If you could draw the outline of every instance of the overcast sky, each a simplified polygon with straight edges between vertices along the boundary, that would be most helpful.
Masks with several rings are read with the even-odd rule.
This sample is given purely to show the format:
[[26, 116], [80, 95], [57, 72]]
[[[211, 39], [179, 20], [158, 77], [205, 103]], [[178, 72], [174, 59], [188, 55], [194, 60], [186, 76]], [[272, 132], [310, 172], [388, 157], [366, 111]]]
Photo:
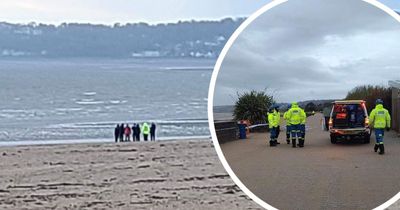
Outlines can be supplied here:
[[[43, 23], [48, 23], [59, 24], [63, 22], [75, 22], [112, 24], [118, 22], [122, 23], [131, 22], [140, 22], [140, 21], [152, 23], [169, 22], [177, 22], [178, 20], [205, 19], [220, 19], [226, 17], [248, 16], [267, 3], [272, 0], [0, 0], [0, 21], [5, 21], [15, 23], [28, 23], [33, 21]], [[393, 8], [400, 8], [400, 0], [382, 0], [382, 2]]]
[[0, 17], [1, 21], [20, 23], [27, 23], [32, 21], [44, 23], [51, 23], [58, 24], [64, 22], [84, 22], [110, 24], [117, 22], [123, 23], [130, 22], [147, 22], [151, 23], [170, 22], [176, 22], [180, 20], [220, 19], [226, 17], [247, 16], [255, 11], [271, 0], [1, 0], [0, 7]]
[[344, 98], [349, 90], [358, 85], [368, 84], [387, 85], [388, 80], [395, 79], [400, 79], [400, 23], [381, 10], [367, 3], [357, 0], [301, 0], [287, 2], [276, 7], [263, 14], [241, 33], [223, 61], [217, 80], [214, 101], [214, 105], [222, 105], [233, 104], [236, 99], [236, 92], [241, 92], [253, 89], [260, 90], [267, 88], [275, 97], [278, 102], [300, 101], [314, 99], [335, 99]]

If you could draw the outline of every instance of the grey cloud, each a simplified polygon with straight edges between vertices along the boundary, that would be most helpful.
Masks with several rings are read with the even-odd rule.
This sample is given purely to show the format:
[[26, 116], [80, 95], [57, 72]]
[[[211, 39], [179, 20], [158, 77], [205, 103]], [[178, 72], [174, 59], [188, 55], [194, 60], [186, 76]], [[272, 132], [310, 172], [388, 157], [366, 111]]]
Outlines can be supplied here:
[[[296, 100], [343, 98], [350, 89], [357, 85], [368, 84], [386, 84], [388, 80], [398, 76], [400, 62], [395, 55], [400, 54], [400, 45], [397, 40], [400, 34], [400, 25], [396, 20], [377, 8], [360, 0], [289, 0], [288, 2], [274, 8], [263, 14], [247, 27], [239, 36], [228, 52], [221, 67], [217, 80], [215, 92], [215, 104], [232, 104], [235, 93], [254, 89], [261, 90], [267, 88], [275, 94], [278, 101], [286, 102]], [[229, 94], [231, 97], [222, 97]], [[375, 76], [378, 72], [383, 73]]]

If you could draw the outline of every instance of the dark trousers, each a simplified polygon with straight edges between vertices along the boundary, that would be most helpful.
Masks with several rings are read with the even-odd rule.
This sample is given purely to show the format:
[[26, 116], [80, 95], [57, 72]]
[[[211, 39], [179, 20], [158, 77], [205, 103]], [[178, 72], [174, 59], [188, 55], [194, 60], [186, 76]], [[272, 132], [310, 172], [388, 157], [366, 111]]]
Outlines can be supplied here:
[[151, 141], [155, 141], [155, 133], [151, 133], [150, 135], [151, 137]]
[[305, 124], [301, 124], [300, 127], [300, 132], [301, 140], [305, 140], [305, 133], [306, 131]]
[[148, 134], [143, 134], [144, 138], [144, 141], [147, 141], [148, 139]]
[[286, 125], [286, 139], [289, 140], [290, 140], [291, 130], [291, 126], [290, 125]]
[[295, 139], [295, 141], [297, 136], [297, 138], [301, 138], [301, 128], [300, 124], [296, 124], [298, 125], [291, 125], [291, 132], [292, 140]]
[[276, 138], [275, 136], [276, 140], [279, 136], [280, 132], [280, 128], [279, 124], [276, 128]]
[[115, 142], [118, 142], [118, 136], [116, 134], [115, 138]]
[[277, 140], [278, 134], [278, 129], [277, 127], [273, 127], [271, 128], [270, 129], [270, 137], [271, 141], [273, 141]]
[[383, 144], [384, 133], [384, 129], [379, 128], [375, 128], [376, 144]]
[[140, 141], [140, 133], [139, 133], [137, 134], [136, 135], [136, 141]]

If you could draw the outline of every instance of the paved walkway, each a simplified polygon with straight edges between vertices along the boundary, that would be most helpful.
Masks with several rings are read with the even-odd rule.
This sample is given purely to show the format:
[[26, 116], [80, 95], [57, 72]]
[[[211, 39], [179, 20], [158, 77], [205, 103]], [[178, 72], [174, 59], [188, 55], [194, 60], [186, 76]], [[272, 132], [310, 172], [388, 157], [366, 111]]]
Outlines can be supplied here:
[[307, 119], [308, 131], [306, 135], [305, 148], [294, 148], [286, 144], [284, 131], [279, 138], [281, 144], [276, 147], [268, 147], [267, 142], [268, 133], [251, 134], [250, 139], [231, 142], [221, 145], [226, 159], [240, 180], [256, 195], [268, 203], [280, 209], [349, 209], [353, 210], [360, 209], [371, 209], [383, 203], [400, 191], [400, 140], [394, 132], [385, 133], [386, 154], [382, 156], [373, 152], [373, 140], [375, 136], [371, 137], [371, 144], [365, 144], [354, 142], [331, 145], [328, 132], [322, 130], [320, 122], [322, 115], [318, 114]]

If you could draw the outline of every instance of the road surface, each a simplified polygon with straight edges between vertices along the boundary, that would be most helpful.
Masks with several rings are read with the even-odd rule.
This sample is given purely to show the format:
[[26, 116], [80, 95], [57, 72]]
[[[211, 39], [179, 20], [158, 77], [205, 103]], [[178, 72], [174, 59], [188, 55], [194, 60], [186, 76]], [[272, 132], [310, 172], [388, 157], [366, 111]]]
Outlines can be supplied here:
[[280, 145], [273, 147], [267, 146], [269, 133], [254, 133], [250, 135], [249, 139], [230, 142], [221, 145], [224, 154], [232, 169], [241, 181], [257, 196], [274, 207], [281, 209], [347, 209], [351, 210], [362, 209], [371, 209], [380, 205], [395, 195], [400, 189], [400, 139], [394, 131], [385, 133], [386, 155], [380, 155], [373, 152], [373, 148], [375, 136], [371, 135], [371, 144], [364, 144], [356, 142], [339, 143], [334, 145], [330, 143], [329, 133], [322, 130], [320, 122], [322, 115], [317, 114], [308, 118], [306, 139], [304, 148], [293, 148], [286, 143], [284, 130], [279, 137]]

